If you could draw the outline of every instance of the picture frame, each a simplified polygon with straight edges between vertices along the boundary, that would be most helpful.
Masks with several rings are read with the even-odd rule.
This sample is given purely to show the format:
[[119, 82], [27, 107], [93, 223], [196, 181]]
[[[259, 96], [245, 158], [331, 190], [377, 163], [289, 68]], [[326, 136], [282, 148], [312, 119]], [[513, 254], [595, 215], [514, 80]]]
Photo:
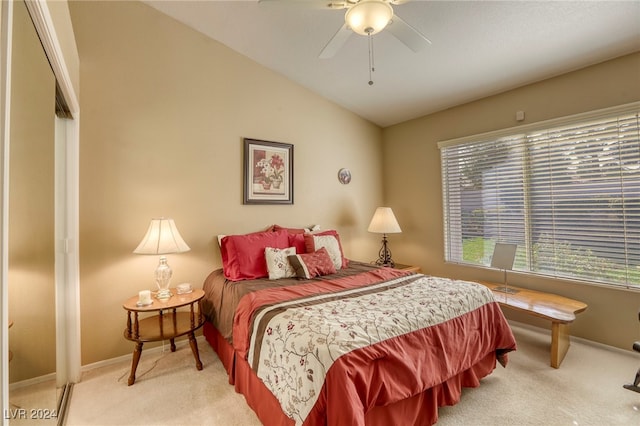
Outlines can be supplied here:
[[293, 204], [293, 145], [291, 144], [254, 139], [244, 138], [244, 191], [243, 204]]

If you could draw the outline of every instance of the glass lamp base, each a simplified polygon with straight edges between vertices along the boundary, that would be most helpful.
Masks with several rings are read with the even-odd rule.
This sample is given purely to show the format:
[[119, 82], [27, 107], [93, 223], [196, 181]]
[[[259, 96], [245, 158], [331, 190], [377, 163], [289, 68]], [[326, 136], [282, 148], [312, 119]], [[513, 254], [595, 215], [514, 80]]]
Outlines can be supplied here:
[[160, 260], [155, 272], [155, 280], [158, 287], [158, 291], [156, 295], [156, 299], [168, 299], [173, 295], [169, 289], [169, 285], [172, 274], [172, 270], [168, 264], [165, 256], [161, 256]]

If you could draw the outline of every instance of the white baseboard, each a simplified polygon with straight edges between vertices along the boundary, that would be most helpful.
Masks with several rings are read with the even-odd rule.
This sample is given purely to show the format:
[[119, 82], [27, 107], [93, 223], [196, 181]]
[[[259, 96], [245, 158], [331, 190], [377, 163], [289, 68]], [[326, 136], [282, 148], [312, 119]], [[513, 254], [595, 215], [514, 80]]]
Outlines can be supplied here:
[[[81, 366], [81, 372], [86, 372], [94, 369], [119, 363], [125, 361], [132, 361], [132, 353], [117, 357]], [[169, 345], [168, 341], [164, 341], [162, 345], [147, 349], [144, 349], [144, 354], [156, 354], [164, 352]], [[183, 339], [185, 340], [175, 341], [176, 349], [181, 348], [189, 343], [188, 339]], [[202, 344], [208, 344], [203, 335], [195, 337], [199, 347], [200, 348]]]
[[9, 384], [9, 391], [19, 389], [24, 387], [36, 385], [44, 382], [51, 381], [56, 381], [56, 373], [50, 373], [45, 375], [44, 375]]
[[[56, 373], [50, 373], [48, 374], [9, 384], [9, 391], [19, 389], [24, 387], [36, 385], [44, 382], [56, 380]], [[132, 357], [132, 354], [127, 354], [121, 356], [81, 366], [81, 373], [97, 368], [111, 365], [125, 361], [131, 361]], [[167, 343], [151, 348], [143, 350], [145, 354], [159, 354], [166, 350], [169, 345], [168, 340]], [[188, 345], [188, 339], [183, 339], [185, 340], [176, 341], [176, 349], [181, 348], [184, 346]], [[203, 336], [201, 335], [196, 337], [199, 347], [204, 344], [208, 344]]]
[[[578, 336], [570, 335], [570, 340], [582, 343], [583, 344], [602, 349], [616, 352], [622, 354], [632, 354], [635, 352], [629, 348], [629, 350], [586, 339]], [[509, 324], [522, 328], [542, 333], [545, 333], [550, 335], [551, 331], [549, 328], [540, 327], [526, 323], [521, 322], [513, 320], [508, 320]]]

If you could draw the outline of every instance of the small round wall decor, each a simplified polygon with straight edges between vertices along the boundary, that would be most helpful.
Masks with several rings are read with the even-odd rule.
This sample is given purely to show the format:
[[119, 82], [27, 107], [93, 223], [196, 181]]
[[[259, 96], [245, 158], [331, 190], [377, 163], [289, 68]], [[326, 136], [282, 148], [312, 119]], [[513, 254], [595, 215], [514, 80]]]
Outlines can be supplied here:
[[351, 173], [349, 169], [343, 168], [341, 168], [338, 173], [338, 180], [343, 184], [349, 184], [351, 180]]

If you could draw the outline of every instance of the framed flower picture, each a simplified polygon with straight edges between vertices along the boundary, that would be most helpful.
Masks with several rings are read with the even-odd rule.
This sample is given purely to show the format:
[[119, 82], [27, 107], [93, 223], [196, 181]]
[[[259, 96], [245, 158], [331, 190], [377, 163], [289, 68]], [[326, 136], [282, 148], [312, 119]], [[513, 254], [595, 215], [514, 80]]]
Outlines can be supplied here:
[[293, 145], [289, 144], [244, 138], [244, 204], [293, 204]]

